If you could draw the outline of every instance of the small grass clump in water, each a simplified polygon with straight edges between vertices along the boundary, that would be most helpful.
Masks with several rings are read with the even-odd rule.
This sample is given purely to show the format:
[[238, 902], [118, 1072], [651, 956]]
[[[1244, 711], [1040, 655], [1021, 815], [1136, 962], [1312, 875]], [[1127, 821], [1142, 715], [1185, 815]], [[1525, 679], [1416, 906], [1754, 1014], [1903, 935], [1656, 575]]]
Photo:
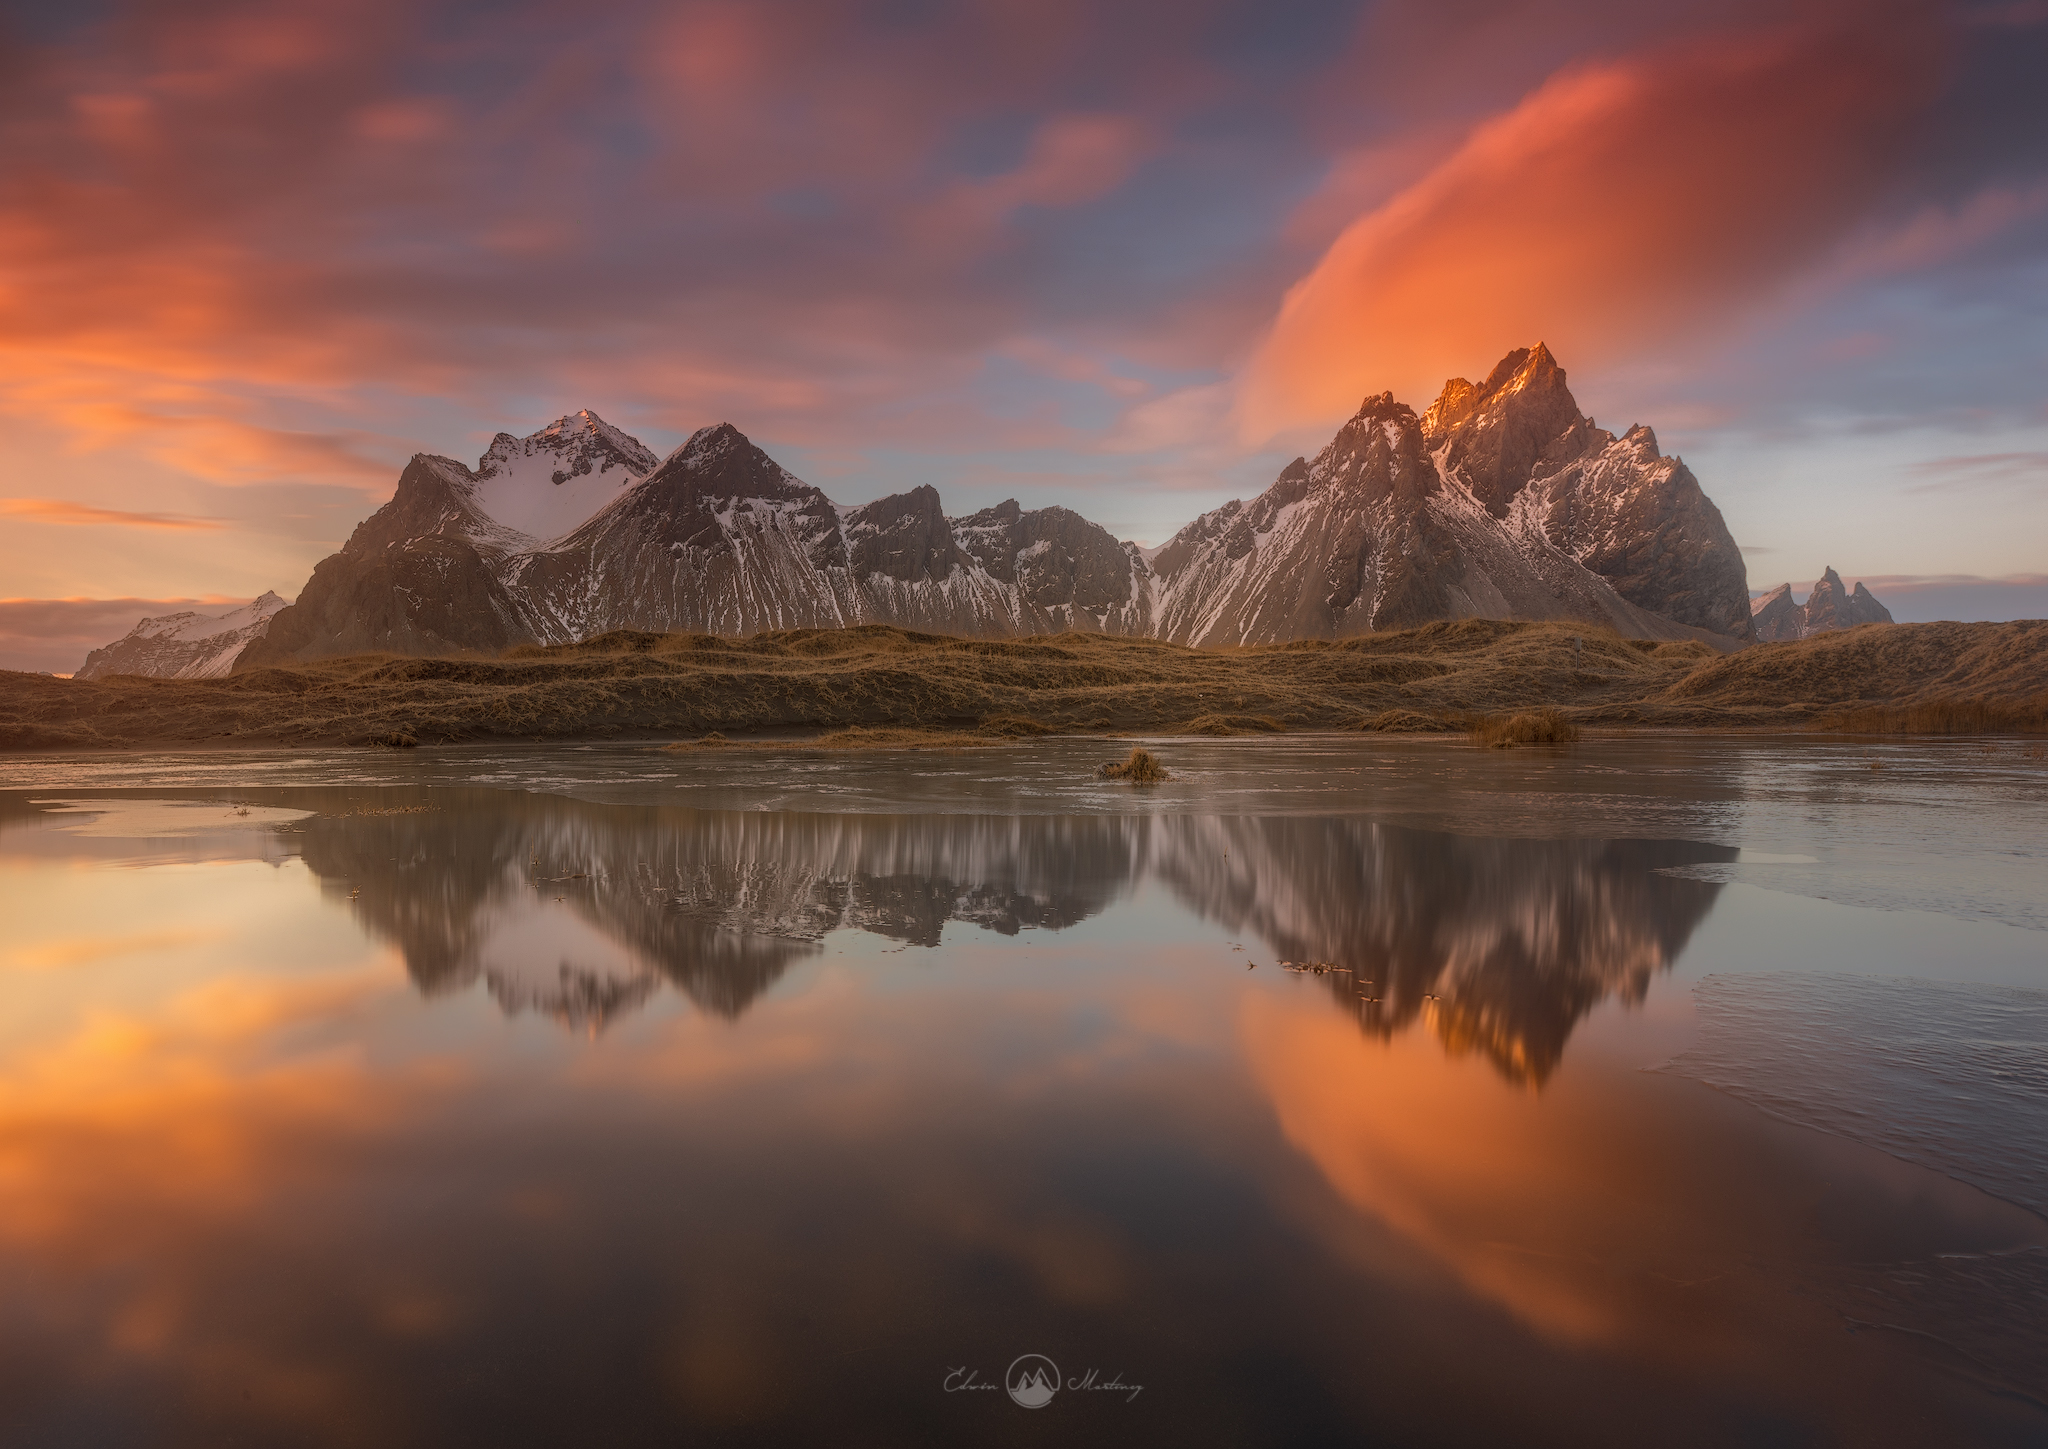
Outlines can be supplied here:
[[1581, 737], [1579, 727], [1557, 709], [1542, 709], [1482, 719], [1471, 727], [1470, 733], [1474, 743], [1487, 747], [1503, 748], [1523, 744], [1575, 742]]
[[1101, 778], [1126, 780], [1135, 783], [1156, 783], [1171, 779], [1170, 775], [1150, 751], [1135, 747], [1125, 761], [1104, 764], [1099, 771]]

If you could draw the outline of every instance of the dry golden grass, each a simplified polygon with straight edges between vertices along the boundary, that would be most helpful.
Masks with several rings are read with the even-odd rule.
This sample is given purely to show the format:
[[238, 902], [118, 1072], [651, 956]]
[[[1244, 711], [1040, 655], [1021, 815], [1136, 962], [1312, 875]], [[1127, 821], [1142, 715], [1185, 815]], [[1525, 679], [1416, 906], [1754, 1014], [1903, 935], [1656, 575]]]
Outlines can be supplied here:
[[1225, 737], [1264, 733], [1282, 733], [1288, 728], [1283, 722], [1268, 716], [1251, 716], [1216, 713], [1208, 713], [1200, 716], [1170, 732], [1180, 734]]
[[1832, 711], [1813, 722], [1816, 729], [1843, 733], [1956, 735], [2011, 734], [2048, 734], [2048, 694], [2032, 700], [2015, 702], [1981, 699], [1936, 698], [1913, 704], [1868, 706]]
[[1474, 723], [1468, 731], [1473, 742], [1486, 747], [1502, 748], [1528, 744], [1554, 744], [1575, 742], [1582, 736], [1578, 726], [1553, 707], [1487, 717]]
[[1371, 729], [1391, 733], [1469, 729], [1476, 718], [1553, 709], [1575, 725], [1808, 727], [1858, 709], [1910, 707], [1938, 699], [2017, 706], [2048, 696], [2048, 623], [1879, 626], [1717, 657], [1705, 644], [1631, 641], [1574, 624], [1465, 620], [1358, 638], [1215, 650], [1080, 633], [1011, 640], [964, 640], [879, 626], [774, 632], [743, 639], [619, 631], [576, 645], [518, 648], [497, 659], [357, 656], [189, 682], [126, 676], [88, 682], [0, 672], [0, 749], [326, 743], [425, 745], [467, 740], [631, 737], [704, 742], [713, 734], [902, 730], [906, 737], [815, 735], [809, 747], [904, 747], [1064, 733]]
[[1102, 778], [1124, 780], [1137, 784], [1155, 783], [1171, 780], [1171, 776], [1149, 751], [1141, 747], [1132, 750], [1125, 761], [1104, 764], [1098, 772]]
[[1454, 718], [1421, 713], [1405, 709], [1389, 709], [1355, 722], [1348, 728], [1364, 732], [1407, 734], [1426, 733], [1455, 733], [1469, 729], [1469, 721], [1462, 716]]

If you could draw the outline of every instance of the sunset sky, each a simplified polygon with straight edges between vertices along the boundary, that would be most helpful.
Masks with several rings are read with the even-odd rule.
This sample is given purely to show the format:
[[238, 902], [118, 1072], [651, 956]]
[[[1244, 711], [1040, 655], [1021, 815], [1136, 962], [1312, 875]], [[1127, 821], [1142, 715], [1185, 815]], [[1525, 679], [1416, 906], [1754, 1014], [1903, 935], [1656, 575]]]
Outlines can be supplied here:
[[415, 450], [474, 460], [491, 439], [587, 406], [662, 451], [724, 419], [844, 504], [929, 481], [957, 514], [1000, 500], [1063, 504], [1147, 545], [1318, 447], [1369, 391], [1425, 406], [1451, 374], [1480, 377], [1511, 347], [1546, 340], [1600, 425], [1651, 424], [1723, 509], [1758, 591], [1834, 568], [1867, 582], [1899, 618], [2048, 616], [2048, 4], [1395, 1], [1384, 3], [502, 3], [299, 0], [292, 4], [78, 2], [0, 10], [0, 667], [69, 670], [144, 614], [299, 590], [312, 566], [383, 500]]

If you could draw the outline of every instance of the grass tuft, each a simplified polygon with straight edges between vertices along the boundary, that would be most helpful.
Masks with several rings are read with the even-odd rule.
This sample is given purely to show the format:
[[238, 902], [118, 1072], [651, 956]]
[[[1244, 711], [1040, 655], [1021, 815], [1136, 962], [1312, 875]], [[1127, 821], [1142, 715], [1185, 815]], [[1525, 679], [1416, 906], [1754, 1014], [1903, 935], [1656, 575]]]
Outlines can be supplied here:
[[1138, 784], [1163, 782], [1172, 778], [1156, 757], [1144, 748], [1134, 748], [1125, 761], [1104, 764], [1098, 773], [1102, 778], [1126, 780]]
[[1579, 727], [1557, 709], [1546, 708], [1507, 715], [1489, 716], [1474, 723], [1469, 731], [1474, 743], [1487, 747], [1502, 748], [1525, 744], [1550, 744], [1575, 742], [1581, 737]]

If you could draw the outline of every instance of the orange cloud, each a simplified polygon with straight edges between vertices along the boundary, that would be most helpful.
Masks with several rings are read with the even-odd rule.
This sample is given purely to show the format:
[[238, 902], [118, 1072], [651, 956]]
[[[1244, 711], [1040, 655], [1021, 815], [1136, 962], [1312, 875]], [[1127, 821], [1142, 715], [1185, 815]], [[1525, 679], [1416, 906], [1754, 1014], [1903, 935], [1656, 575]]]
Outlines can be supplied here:
[[225, 526], [220, 520], [176, 515], [134, 512], [95, 507], [62, 500], [46, 499], [0, 499], [0, 514], [27, 519], [32, 522], [66, 525], [103, 525], [178, 530], [215, 530]]
[[1877, 192], [1902, 129], [1932, 96], [1944, 62], [1940, 36], [1925, 26], [1859, 15], [1855, 23], [1701, 42], [1559, 73], [1510, 111], [1486, 123], [1425, 178], [1353, 223], [1288, 294], [1245, 379], [1239, 408], [1246, 433], [1257, 436], [1350, 413], [1364, 394], [1392, 385], [1420, 404], [1448, 377], [1484, 367], [1513, 347], [1541, 337], [1574, 366], [1596, 366], [1757, 305], [1841, 240]]

